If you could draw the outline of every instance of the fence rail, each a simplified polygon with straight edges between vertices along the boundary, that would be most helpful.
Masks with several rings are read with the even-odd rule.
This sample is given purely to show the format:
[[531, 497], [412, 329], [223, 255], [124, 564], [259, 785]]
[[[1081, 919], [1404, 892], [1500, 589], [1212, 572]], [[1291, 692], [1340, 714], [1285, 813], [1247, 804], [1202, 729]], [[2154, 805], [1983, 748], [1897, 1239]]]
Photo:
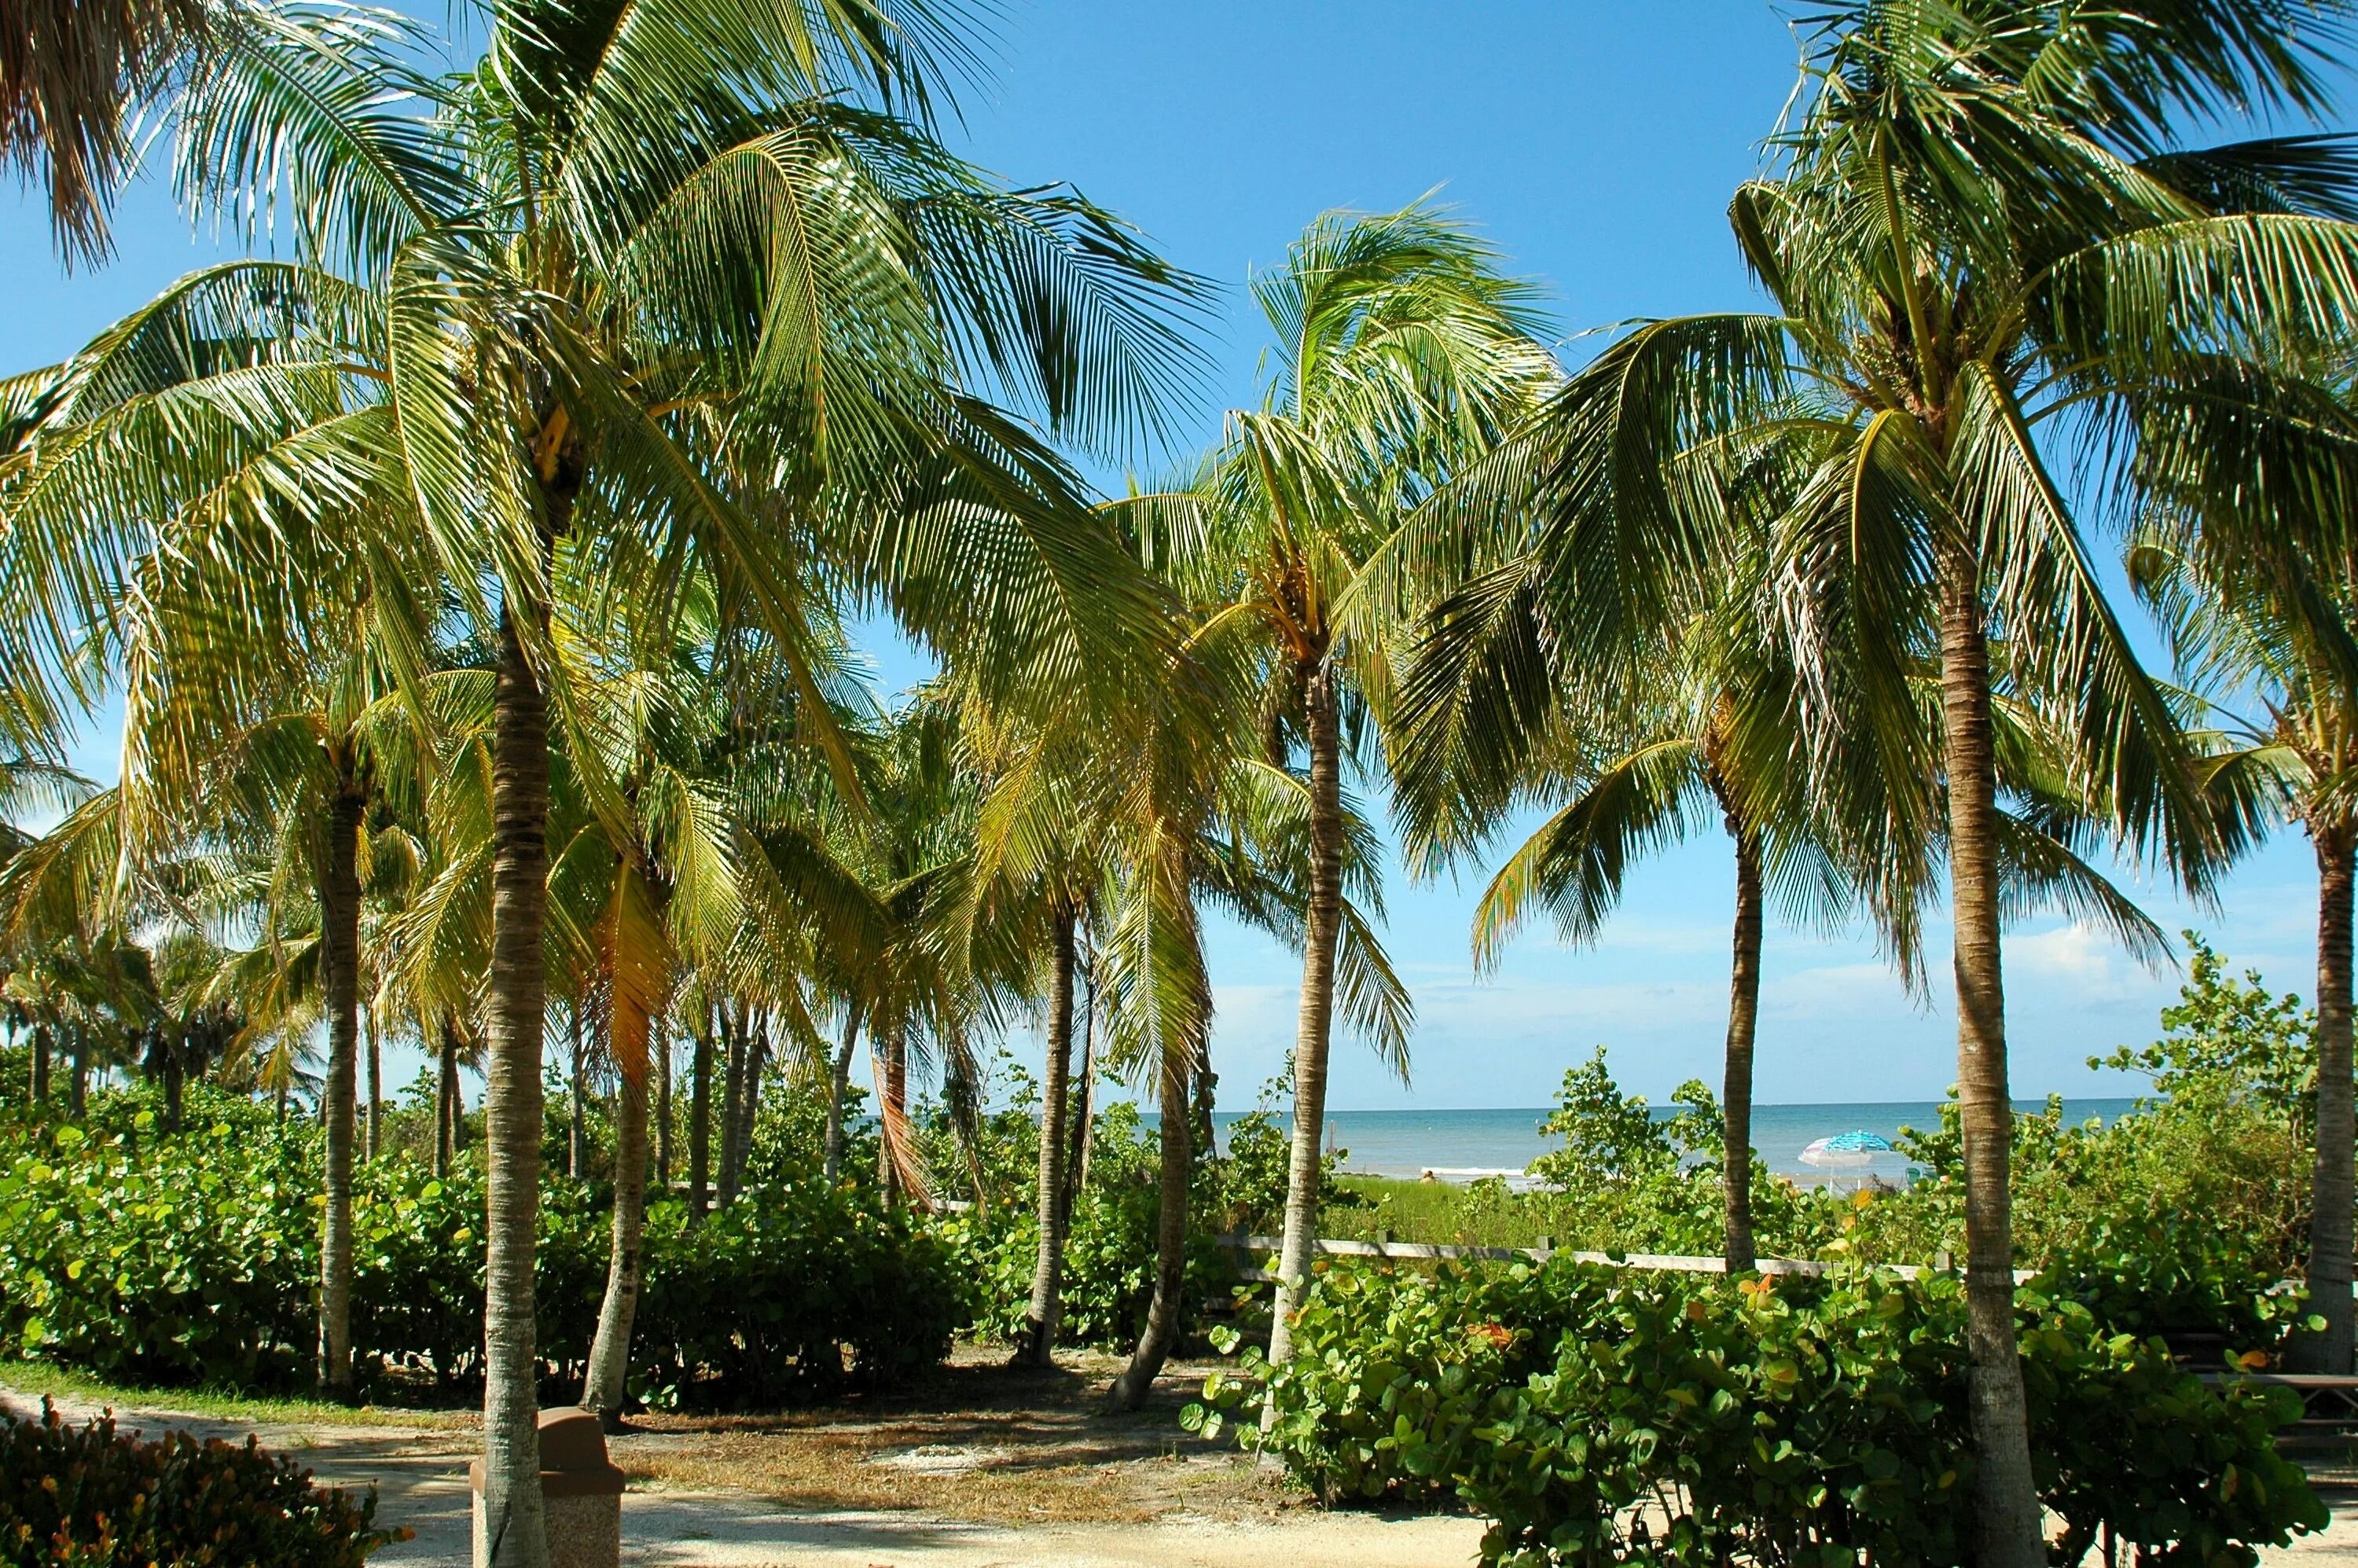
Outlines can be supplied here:
[[[1720, 1257], [1561, 1249], [1544, 1242], [1536, 1248], [1520, 1249], [1395, 1241], [1387, 1237], [1377, 1240], [1319, 1238], [1313, 1245], [1318, 1255], [1368, 1257], [1389, 1260], [1433, 1261], [1450, 1260], [1544, 1262], [1560, 1253], [1577, 1261], [1631, 1269], [1700, 1273], [1725, 1273], [1725, 1260]], [[1820, 1276], [1842, 1266], [1829, 1261], [1764, 1257], [1757, 1260], [1757, 1271], [1765, 1275]], [[1213, 1239], [1224, 1249], [1248, 1253], [1275, 1253], [1282, 1249], [1281, 1238], [1225, 1232]], [[1883, 1271], [1912, 1280], [1926, 1271], [1916, 1265], [1884, 1265]], [[1244, 1271], [1246, 1278], [1274, 1281], [1279, 1275], [1265, 1266]], [[2034, 1277], [2031, 1271], [2017, 1271], [2017, 1284]], [[1935, 1271], [1946, 1271], [1949, 1263], [1944, 1256]]]

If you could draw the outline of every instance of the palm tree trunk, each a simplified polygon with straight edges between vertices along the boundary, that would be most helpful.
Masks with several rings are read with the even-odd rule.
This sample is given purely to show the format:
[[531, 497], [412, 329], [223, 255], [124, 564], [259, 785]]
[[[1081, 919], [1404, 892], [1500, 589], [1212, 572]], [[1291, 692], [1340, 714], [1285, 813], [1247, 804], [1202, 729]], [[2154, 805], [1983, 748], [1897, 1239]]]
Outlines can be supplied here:
[[360, 902], [356, 853], [364, 802], [357, 788], [347, 783], [331, 803], [326, 873], [319, 886], [323, 981], [329, 1011], [329, 1061], [323, 1096], [325, 1185], [317, 1363], [317, 1386], [330, 1399], [349, 1400], [353, 1386], [349, 1324], [353, 1258], [352, 1181], [355, 1131], [354, 1091], [358, 1053], [358, 934]]
[[486, 998], [488, 1055], [486, 1107], [488, 1171], [484, 1426], [482, 1505], [491, 1568], [547, 1568], [547, 1549], [539, 1472], [535, 1274], [543, 1105], [544, 937], [548, 793], [548, 740], [546, 701], [510, 610], [503, 610], [498, 645], [492, 764], [493, 880], [492, 949]]
[[1031, 1299], [1013, 1359], [1035, 1367], [1053, 1366], [1053, 1349], [1061, 1314], [1061, 1268], [1065, 1231], [1065, 1162], [1068, 1148], [1066, 1121], [1073, 1017], [1076, 916], [1069, 907], [1059, 906], [1054, 918], [1052, 966], [1042, 1093], [1042, 1123], [1037, 1166], [1037, 1249]]
[[68, 1110], [70, 1119], [79, 1121], [86, 1116], [90, 1069], [90, 1054], [87, 1037], [77, 1033], [70, 1054], [68, 1090]]
[[741, 1015], [733, 1024], [724, 1005], [721, 1014], [723, 1033], [726, 1044], [726, 1082], [720, 1125], [721, 1138], [718, 1203], [725, 1207], [736, 1199], [738, 1189], [738, 1139], [745, 1090], [745, 1071], [748, 1032]]
[[832, 1188], [840, 1174], [845, 1130], [844, 1122], [850, 1065], [856, 1049], [861, 1020], [861, 1009], [856, 1000], [849, 1008], [842, 1043], [831, 1064], [826, 1122], [823, 1163], [823, 1181]]
[[1311, 871], [1294, 1068], [1295, 1089], [1285, 1216], [1269, 1360], [1280, 1365], [1291, 1357], [1291, 1316], [1298, 1308], [1307, 1282], [1318, 1215], [1325, 1104], [1332, 1022], [1334, 968], [1341, 911], [1341, 860], [1340, 747], [1336, 683], [1332, 668], [1320, 670], [1306, 683], [1305, 706], [1310, 757]]
[[739, 1121], [736, 1130], [732, 1190], [742, 1193], [748, 1180], [752, 1140], [758, 1121], [762, 1094], [770, 1054], [770, 1020], [765, 1008], [750, 1020], [745, 1048], [745, 1071]]
[[909, 1135], [906, 1119], [907, 1057], [904, 1022], [896, 1022], [884, 1040], [882, 1082], [879, 1087], [880, 1114], [880, 1183], [887, 1208], [896, 1207], [903, 1196], [900, 1162], [895, 1157], [894, 1143]]
[[1756, 1030], [1759, 998], [1763, 920], [1761, 864], [1758, 839], [1732, 808], [1725, 811], [1727, 827], [1735, 842], [1736, 870], [1730, 1006], [1725, 1044], [1723, 1099], [1725, 1266], [1730, 1273], [1750, 1271], [1757, 1262], [1749, 1184], [1752, 1172], [1750, 1141]]
[[587, 1131], [584, 1098], [585, 1057], [580, 1004], [577, 1001], [568, 1007], [569, 1060], [568, 1150], [568, 1176], [578, 1181], [584, 1177]]
[[709, 1172], [710, 1133], [710, 1087], [712, 1061], [710, 1017], [708, 1013], [704, 1028], [696, 1033], [691, 1063], [688, 1197], [690, 1224], [699, 1223], [707, 1212]]
[[667, 1028], [667, 1018], [658, 1018], [653, 1024], [654, 1049], [654, 1108], [653, 1143], [657, 1187], [667, 1195], [673, 1171], [673, 1147], [672, 1045]]
[[2358, 1143], [2358, 1110], [2353, 1110], [2353, 846], [2358, 846], [2358, 834], [2345, 824], [2309, 827], [2320, 874], [2317, 1011], [2318, 1076], [2313, 1200], [2307, 1276], [2310, 1310], [2325, 1320], [2323, 1332], [2300, 1336], [2290, 1347], [2296, 1370], [2347, 1376], [2353, 1369], [2353, 1143]]
[[436, 1142], [433, 1158], [433, 1173], [438, 1178], [449, 1175], [458, 1145], [457, 1121], [460, 1113], [457, 1056], [458, 1045], [454, 1024], [446, 1017], [441, 1022], [437, 1095]]
[[166, 1038], [159, 1026], [150, 1025], [150, 1036], [153, 1043], [150, 1054], [160, 1057], [162, 1088], [164, 1097], [163, 1130], [168, 1132], [177, 1132], [181, 1127], [184, 1084], [184, 1065], [178, 1040]]
[[365, 1008], [360, 1011], [360, 1022], [363, 1034], [367, 1080], [368, 1100], [364, 1127], [364, 1158], [373, 1163], [380, 1155], [383, 1104], [381, 1044]]
[[1990, 676], [1977, 560], [1967, 545], [1945, 545], [1940, 564], [1942, 711], [1950, 822], [1955, 983], [1959, 1037], [1959, 1088], [1966, 1192], [1967, 1291], [1973, 1427], [1976, 1448], [1976, 1520], [1979, 1568], [2042, 1568], [2046, 1559], [2041, 1514], [2028, 1453], [2026, 1404], [2015, 1318], [2010, 1202], [2010, 1146], [2012, 1125], [2003, 1000]]
[[1183, 1307], [1192, 1162], [1192, 1134], [1188, 1061], [1176, 1052], [1161, 1067], [1156, 1282], [1144, 1331], [1131, 1358], [1112, 1387], [1108, 1400], [1109, 1410], [1136, 1411], [1147, 1398], [1177, 1338]]
[[50, 1097], [52, 1044], [51, 1032], [47, 1024], [38, 1024], [33, 1031], [31, 1077], [30, 1091], [35, 1107], [45, 1109]]
[[648, 1146], [647, 1116], [650, 1021], [643, 1008], [625, 997], [618, 985], [608, 1040], [620, 1079], [615, 1131], [614, 1199], [609, 1276], [591, 1350], [582, 1405], [597, 1413], [607, 1431], [618, 1430], [627, 1393], [630, 1342], [640, 1284]]
[[1094, 983], [1085, 983], [1086, 995], [1081, 1010], [1083, 1049], [1074, 1097], [1072, 1138], [1073, 1149], [1064, 1204], [1067, 1232], [1071, 1215], [1087, 1188], [1092, 1138], [1094, 1071]]

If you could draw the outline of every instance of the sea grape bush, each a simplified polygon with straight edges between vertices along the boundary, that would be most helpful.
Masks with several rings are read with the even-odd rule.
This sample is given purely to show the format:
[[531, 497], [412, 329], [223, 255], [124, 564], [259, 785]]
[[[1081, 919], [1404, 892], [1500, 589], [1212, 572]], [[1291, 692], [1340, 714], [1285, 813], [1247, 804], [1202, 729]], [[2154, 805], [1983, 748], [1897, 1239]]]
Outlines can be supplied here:
[[316, 1253], [312, 1202], [317, 1184], [283, 1140], [225, 1117], [192, 1119], [193, 1130], [164, 1142], [145, 1108], [119, 1132], [59, 1126], [45, 1137], [0, 1144], [0, 1341], [122, 1382], [175, 1383], [211, 1379], [246, 1386], [270, 1381], [292, 1367], [286, 1346], [303, 1345], [309, 1294], [302, 1286]]
[[2247, 1237], [2174, 1216], [2129, 1215], [2098, 1220], [2069, 1242], [2052, 1249], [2034, 1288], [2052, 1299], [2078, 1303], [2108, 1330], [2143, 1336], [2161, 1336], [2190, 1353], [2212, 1348], [2231, 1364], [2255, 1369], [2275, 1360], [2288, 1335], [2307, 1322], [2302, 1296], [2277, 1274]]
[[[1962, 1288], [1951, 1275], [1911, 1281], [1865, 1271], [1823, 1279], [1672, 1275], [1553, 1260], [1543, 1267], [1418, 1272], [1338, 1264], [1324, 1268], [1297, 1320], [1295, 1358], [1273, 1371], [1249, 1351], [1236, 1371], [1212, 1377], [1188, 1422], [1213, 1433], [1232, 1423], [1248, 1446], [1268, 1449], [1324, 1496], [1418, 1504], [1454, 1498], [1491, 1519], [1484, 1560], [1520, 1568], [1608, 1562], [1814, 1564], [1832, 1560], [1931, 1564], [1960, 1563], [1970, 1533], [1971, 1467]], [[2271, 1433], [2292, 1412], [2250, 1385], [2212, 1390], [2174, 1364], [2161, 1341], [2108, 1329], [2084, 1303], [2032, 1290], [2021, 1296], [2022, 1337], [2042, 1497], [2067, 1525], [2061, 1562], [2077, 1563], [2108, 1525], [2116, 1541], [2205, 1564], [2251, 1564], [2256, 1547], [2323, 1524], [2325, 1514], [2298, 1468], [2276, 1454]]]
[[[1132, 1104], [1119, 1100], [1095, 1112], [1089, 1179], [1070, 1217], [1062, 1272], [1060, 1344], [1128, 1348], [1143, 1329], [1153, 1291], [1158, 1205], [1156, 1142]], [[968, 1318], [960, 1326], [982, 1338], [1011, 1342], [1025, 1322], [1037, 1256], [1037, 1226], [1031, 1201], [1036, 1169], [1016, 1161], [1036, 1161], [1037, 1129], [1030, 1120], [1038, 1092], [1027, 1075], [1011, 1071], [1015, 1108], [993, 1115], [985, 1124], [984, 1152], [998, 1151], [998, 1164], [984, 1166], [984, 1184], [1001, 1197], [930, 1221], [929, 1229], [955, 1251], [970, 1290]], [[1247, 1117], [1231, 1125], [1223, 1154], [1197, 1162], [1192, 1184], [1190, 1237], [1182, 1306], [1184, 1323], [1195, 1324], [1205, 1303], [1220, 1298], [1237, 1281], [1237, 1259], [1217, 1244], [1219, 1231], [1247, 1228], [1282, 1203], [1284, 1143], [1271, 1119]], [[1011, 1117], [1031, 1129], [1028, 1143], [1002, 1126]]]
[[[1496, 1391], [1535, 1371], [1556, 1336], [1592, 1316], [1600, 1299], [1594, 1277], [1576, 1271], [1490, 1271], [1444, 1264], [1435, 1274], [1325, 1266], [1297, 1315], [1292, 1359], [1272, 1372], [1254, 1348], [1246, 1350], [1238, 1373], [1215, 1373], [1206, 1382], [1204, 1403], [1184, 1412], [1189, 1428], [1217, 1435], [1224, 1422], [1269, 1409], [1273, 1424], [1246, 1434], [1247, 1443], [1281, 1454], [1293, 1474], [1327, 1500], [1422, 1506], [1444, 1499], [1468, 1462]], [[1234, 1335], [1222, 1331], [1215, 1342], [1232, 1350]]]
[[[1963, 1396], [1966, 1362], [1962, 1336], [1926, 1331], [1945, 1303], [1870, 1275], [1793, 1300], [1763, 1277], [1730, 1289], [1694, 1289], [1660, 1278], [1617, 1281], [1585, 1331], [1563, 1336], [1550, 1368], [1500, 1392], [1461, 1491], [1495, 1522], [1484, 1547], [1490, 1561], [1520, 1565], [1655, 1553], [1671, 1562], [1715, 1561], [1733, 1553], [1767, 1565], [1819, 1562], [1829, 1546], [1886, 1563], [1956, 1562], [1970, 1483]], [[1669, 1526], [1639, 1541], [1631, 1510], [1647, 1502], [1662, 1504]]]
[[[32, 1355], [122, 1384], [291, 1387], [306, 1376], [312, 1336], [319, 1185], [315, 1138], [237, 1098], [190, 1086], [185, 1131], [163, 1136], [148, 1110], [107, 1104], [85, 1129], [0, 1120], [0, 1355]], [[949, 1250], [903, 1220], [859, 1212], [849, 1196], [791, 1184], [763, 1189], [691, 1230], [676, 1202], [651, 1206], [634, 1350], [643, 1357], [636, 1381], [675, 1401], [771, 1400], [892, 1378], [946, 1355], [951, 1332], [969, 1314], [968, 1293]], [[364, 1367], [401, 1370], [451, 1389], [481, 1377], [483, 1187], [472, 1159], [444, 1178], [400, 1154], [355, 1167], [353, 1341]], [[609, 1248], [606, 1194], [552, 1174], [545, 1179], [536, 1262], [539, 1338], [554, 1380], [576, 1377], [595, 1329]]]
[[2245, 1382], [2207, 1387], [2173, 1362], [2161, 1340], [2108, 1331], [2078, 1303], [2043, 1299], [2033, 1286], [2022, 1298], [2025, 1379], [2031, 1422], [2034, 1466], [2044, 1503], [2067, 1527], [2051, 1554], [2066, 1566], [2082, 1561], [2108, 1527], [2114, 1538], [2176, 1562], [2243, 1567], [2255, 1562], [2255, 1545], [2282, 1544], [2291, 1531], [2322, 1529], [2329, 1516], [2298, 1465], [2277, 1454], [2273, 1434], [2301, 1411], [2298, 1395]]
[[855, 1206], [841, 1190], [793, 1183], [767, 1187], [690, 1227], [686, 1205], [665, 1201], [649, 1209], [644, 1243], [647, 1270], [633, 1336], [633, 1380], [650, 1403], [763, 1408], [831, 1394], [849, 1386], [880, 1386], [942, 1361], [969, 1309], [955, 1251], [901, 1214], [878, 1215]]
[[[1072, 1211], [1064, 1257], [1058, 1341], [1065, 1345], [1125, 1347], [1135, 1342], [1144, 1325], [1153, 1292], [1158, 1196], [1154, 1187], [1138, 1183], [1101, 1184], [1093, 1181]], [[973, 1289], [967, 1328], [982, 1337], [1012, 1343], [1025, 1318], [1037, 1257], [1037, 1218], [1027, 1209], [1008, 1206], [955, 1214], [935, 1223], [934, 1229], [959, 1256]], [[1216, 1173], [1196, 1184], [1183, 1296], [1184, 1321], [1195, 1322], [1205, 1301], [1217, 1298], [1236, 1279], [1236, 1259], [1219, 1247], [1212, 1232], [1219, 1201]]]
[[20, 1420], [0, 1410], [0, 1563], [49, 1568], [114, 1568], [118, 1565], [169, 1563], [195, 1568], [356, 1568], [377, 1548], [409, 1535], [374, 1527], [375, 1496], [320, 1487], [293, 1461], [264, 1453], [250, 1437], [243, 1447], [174, 1433], [156, 1442], [116, 1432], [111, 1414], [79, 1428], [67, 1425], [46, 1401], [40, 1422]]

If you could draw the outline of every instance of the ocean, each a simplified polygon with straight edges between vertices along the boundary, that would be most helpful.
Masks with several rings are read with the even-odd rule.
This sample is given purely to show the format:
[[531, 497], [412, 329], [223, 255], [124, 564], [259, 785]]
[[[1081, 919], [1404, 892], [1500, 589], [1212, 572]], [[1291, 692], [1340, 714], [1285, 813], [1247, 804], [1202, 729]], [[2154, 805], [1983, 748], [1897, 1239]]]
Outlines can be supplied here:
[[[1437, 1179], [1462, 1184], [1485, 1176], [1520, 1177], [1531, 1160], [1561, 1144], [1538, 1130], [1551, 1112], [1543, 1107], [1486, 1109], [1331, 1111], [1327, 1118], [1331, 1143], [1347, 1151], [1347, 1171], [1413, 1180], [1430, 1171]], [[1829, 1173], [1802, 1164], [1801, 1151], [1819, 1138], [1856, 1130], [1873, 1133], [1895, 1142], [1903, 1125], [1932, 1130], [1939, 1126], [1939, 1102], [1928, 1101], [1762, 1105], [1754, 1110], [1753, 1145], [1769, 1170], [1807, 1181], [1823, 1180]], [[2107, 1122], [2133, 1109], [2129, 1098], [2066, 1098], [2066, 1120], [2075, 1124], [2093, 1118]], [[1876, 1155], [1869, 1163], [1834, 1173], [1844, 1179], [1873, 1176], [1901, 1183], [1909, 1178], [1909, 1161], [1897, 1153]], [[1240, 1113], [1217, 1112], [1214, 1122], [1221, 1141]], [[2020, 1101], [2020, 1111], [2043, 1110], [2044, 1101]]]

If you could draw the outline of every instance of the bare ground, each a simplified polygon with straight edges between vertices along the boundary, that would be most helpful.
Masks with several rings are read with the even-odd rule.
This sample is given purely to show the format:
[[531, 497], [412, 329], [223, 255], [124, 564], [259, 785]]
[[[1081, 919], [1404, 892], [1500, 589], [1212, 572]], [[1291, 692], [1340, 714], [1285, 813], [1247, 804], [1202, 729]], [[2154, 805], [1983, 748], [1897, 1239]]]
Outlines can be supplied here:
[[[1209, 1368], [1174, 1363], [1142, 1411], [1113, 1416], [1099, 1408], [1118, 1359], [1062, 1354], [1053, 1373], [1008, 1369], [1001, 1351], [964, 1348], [940, 1373], [898, 1393], [827, 1409], [759, 1417], [644, 1415], [609, 1449], [631, 1480], [624, 1500], [625, 1562], [741, 1568], [962, 1568], [1036, 1563], [1087, 1568], [1348, 1563], [1380, 1568], [1472, 1562], [1481, 1528], [1471, 1519], [1325, 1513], [1225, 1444], [1209, 1444], [1181, 1432], [1176, 1418]], [[246, 1433], [298, 1456], [327, 1482], [379, 1488], [379, 1519], [416, 1533], [372, 1560], [387, 1565], [466, 1562], [470, 1524], [465, 1464], [476, 1453], [470, 1412], [374, 1424], [370, 1411], [329, 1419], [250, 1422], [173, 1408], [161, 1399], [116, 1409], [124, 1426], [243, 1441]], [[98, 1413], [93, 1400], [65, 1397], [57, 1402], [70, 1420]], [[0, 1389], [0, 1402], [30, 1412], [40, 1401]]]
[[[1010, 1371], [994, 1352], [965, 1351], [935, 1379], [894, 1396], [775, 1417], [644, 1416], [611, 1447], [631, 1481], [624, 1501], [625, 1563], [698, 1568], [1424, 1568], [1473, 1563], [1481, 1527], [1469, 1518], [1324, 1512], [1228, 1447], [1186, 1437], [1174, 1420], [1206, 1368], [1174, 1366], [1144, 1412], [1104, 1415], [1098, 1403], [1117, 1363], [1105, 1357], [1065, 1356], [1053, 1374]], [[379, 1487], [381, 1519], [416, 1532], [373, 1561], [390, 1565], [466, 1563], [470, 1509], [464, 1465], [476, 1451], [471, 1411], [433, 1418], [361, 1411], [314, 1420], [242, 1421], [142, 1401], [116, 1411], [124, 1426], [244, 1440], [296, 1454], [330, 1483]], [[2358, 1492], [2342, 1491], [2329, 1531], [2262, 1554], [2264, 1568], [2358, 1568]], [[37, 1411], [39, 1401], [0, 1388], [0, 1404]], [[72, 1420], [97, 1413], [90, 1400], [59, 1400]]]

